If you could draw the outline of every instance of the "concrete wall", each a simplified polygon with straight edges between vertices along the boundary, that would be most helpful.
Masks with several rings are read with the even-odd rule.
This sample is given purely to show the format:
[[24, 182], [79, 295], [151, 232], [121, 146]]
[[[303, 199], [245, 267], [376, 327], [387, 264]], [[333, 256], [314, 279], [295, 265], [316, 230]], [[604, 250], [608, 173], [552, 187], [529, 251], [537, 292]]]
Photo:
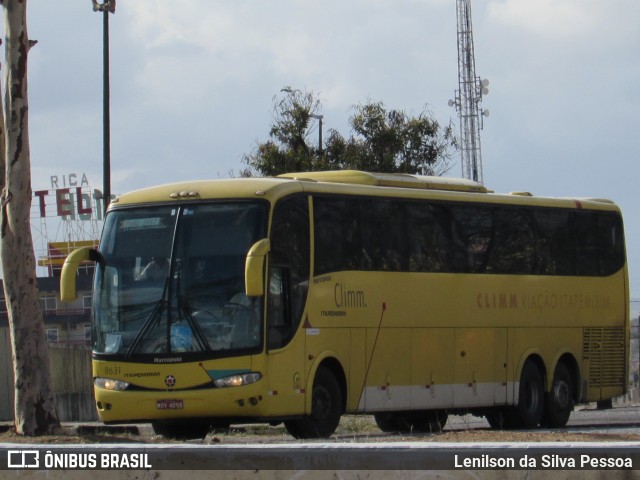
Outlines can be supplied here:
[[[52, 381], [58, 414], [61, 421], [90, 421], [97, 420], [97, 413], [94, 406], [91, 364], [91, 351], [82, 348], [70, 346], [50, 345], [49, 352]], [[13, 379], [10, 337], [8, 328], [0, 329], [0, 421], [12, 421], [14, 417], [13, 410]]]
[[92, 421], [98, 419], [93, 396], [93, 384], [91, 364], [91, 350], [77, 347], [55, 346], [51, 345], [49, 351], [52, 381], [60, 421]]

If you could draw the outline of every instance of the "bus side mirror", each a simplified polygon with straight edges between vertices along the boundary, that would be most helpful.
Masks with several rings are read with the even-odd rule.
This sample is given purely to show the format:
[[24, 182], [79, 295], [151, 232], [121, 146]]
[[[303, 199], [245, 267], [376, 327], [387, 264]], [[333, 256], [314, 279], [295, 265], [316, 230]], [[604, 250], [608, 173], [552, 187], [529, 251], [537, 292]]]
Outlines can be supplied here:
[[245, 294], [249, 297], [257, 297], [263, 295], [265, 288], [264, 271], [265, 259], [270, 250], [270, 240], [266, 238], [255, 243], [250, 249], [246, 257], [245, 266]]
[[61, 301], [68, 302], [75, 300], [77, 296], [76, 289], [76, 276], [79, 265], [84, 262], [89, 261], [97, 261], [100, 256], [99, 252], [93, 248], [89, 247], [82, 247], [70, 253], [66, 258], [62, 268], [60, 284], [60, 291]]

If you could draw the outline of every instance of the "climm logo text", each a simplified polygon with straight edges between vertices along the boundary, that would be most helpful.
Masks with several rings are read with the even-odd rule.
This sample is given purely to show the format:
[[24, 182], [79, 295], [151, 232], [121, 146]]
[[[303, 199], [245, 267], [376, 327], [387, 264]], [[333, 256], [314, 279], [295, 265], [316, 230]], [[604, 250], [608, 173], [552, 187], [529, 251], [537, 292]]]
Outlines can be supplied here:
[[352, 290], [342, 283], [336, 283], [334, 287], [334, 294], [335, 306], [338, 308], [365, 308], [366, 306], [365, 294], [363, 290]]

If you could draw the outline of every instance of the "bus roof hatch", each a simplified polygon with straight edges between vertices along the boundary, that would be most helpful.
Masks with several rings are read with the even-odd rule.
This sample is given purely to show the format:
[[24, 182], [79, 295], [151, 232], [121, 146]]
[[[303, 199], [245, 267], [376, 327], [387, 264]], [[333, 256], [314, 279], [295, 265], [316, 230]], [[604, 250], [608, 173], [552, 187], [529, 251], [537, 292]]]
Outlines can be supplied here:
[[280, 174], [279, 177], [300, 180], [363, 185], [406, 188], [440, 190], [480, 193], [489, 193], [488, 189], [480, 183], [464, 179], [433, 176], [428, 176], [397, 173], [373, 173], [354, 170], [342, 170], [338, 171], [322, 171]]

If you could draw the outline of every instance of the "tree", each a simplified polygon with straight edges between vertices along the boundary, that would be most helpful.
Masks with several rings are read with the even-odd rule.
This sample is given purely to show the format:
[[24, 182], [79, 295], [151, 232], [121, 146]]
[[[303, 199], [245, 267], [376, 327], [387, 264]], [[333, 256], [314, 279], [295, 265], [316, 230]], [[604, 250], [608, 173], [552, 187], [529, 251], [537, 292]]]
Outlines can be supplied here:
[[27, 58], [29, 49], [35, 43], [28, 40], [26, 20], [26, 0], [0, 0], [0, 4], [4, 9], [6, 42], [5, 53], [7, 69], [4, 114], [0, 108], [0, 252], [4, 283], [4, 289], [10, 328], [15, 387], [15, 425], [17, 433], [30, 436], [53, 432], [59, 427], [50, 377], [48, 351], [36, 280], [36, 264], [30, 227], [31, 181], [28, 118], [27, 73]]
[[305, 92], [285, 86], [281, 91], [285, 95], [280, 98], [274, 95], [273, 104], [273, 124], [269, 132], [270, 140], [264, 143], [259, 143], [253, 153], [245, 156], [243, 161], [250, 167], [241, 174], [249, 177], [256, 171], [263, 175], [271, 176], [290, 171], [305, 171], [318, 170], [317, 166], [319, 153], [317, 147], [311, 146], [309, 141], [314, 119], [320, 109], [320, 99], [312, 92]]
[[284, 172], [344, 169], [354, 169], [390, 173], [419, 173], [429, 175], [442, 175], [448, 171], [452, 150], [458, 147], [451, 123], [443, 130], [437, 121], [425, 110], [417, 116], [411, 116], [400, 110], [387, 110], [382, 102], [370, 102], [355, 106], [349, 121], [353, 132], [347, 139], [334, 129], [330, 130], [322, 149], [309, 143], [312, 124], [310, 120], [317, 116], [321, 103], [316, 95], [287, 88], [282, 90], [286, 96], [281, 99], [274, 98], [274, 123], [270, 132], [271, 140], [258, 144], [254, 152], [243, 159], [249, 168], [244, 175], [251, 175], [255, 171], [263, 175], [276, 175]]

